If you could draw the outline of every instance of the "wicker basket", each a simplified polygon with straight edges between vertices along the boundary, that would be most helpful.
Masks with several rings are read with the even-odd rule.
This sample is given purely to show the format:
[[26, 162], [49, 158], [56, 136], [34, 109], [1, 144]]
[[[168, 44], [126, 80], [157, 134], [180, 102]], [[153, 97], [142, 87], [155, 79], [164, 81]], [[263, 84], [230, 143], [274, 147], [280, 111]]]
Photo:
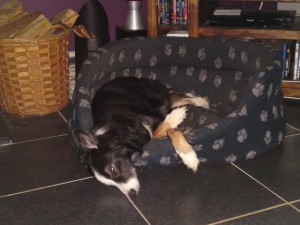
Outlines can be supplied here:
[[[15, 114], [23, 116], [28, 115], [43, 115], [55, 112], [65, 107], [68, 103], [69, 86], [68, 61], [68, 57], [69, 41], [70, 35], [68, 30], [62, 26], [58, 25], [52, 28], [51, 35], [49, 32], [35, 40], [5, 39], [0, 40], [0, 106], [9, 113]], [[54, 35], [53, 30], [55, 30]]]

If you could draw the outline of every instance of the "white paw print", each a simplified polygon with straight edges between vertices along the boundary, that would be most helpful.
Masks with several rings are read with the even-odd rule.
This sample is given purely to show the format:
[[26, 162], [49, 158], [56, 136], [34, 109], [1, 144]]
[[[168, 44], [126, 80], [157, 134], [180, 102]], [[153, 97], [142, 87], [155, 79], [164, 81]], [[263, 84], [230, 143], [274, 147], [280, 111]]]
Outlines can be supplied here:
[[162, 157], [160, 160], [160, 164], [162, 165], [166, 165], [164, 166], [169, 165], [170, 165], [171, 161], [170, 157]]
[[112, 80], [116, 78], [116, 72], [115, 71], [110, 74], [110, 79]]
[[123, 76], [125, 77], [129, 77], [130, 73], [130, 69], [128, 68], [127, 68], [123, 70]]
[[234, 47], [230, 47], [229, 49], [228, 56], [232, 61], [234, 59], [236, 55], [236, 51]]
[[235, 102], [237, 98], [237, 94], [236, 90], [232, 90], [232, 88], [229, 94], [229, 98], [231, 102]]
[[244, 52], [241, 52], [241, 59], [242, 63], [246, 63], [248, 60], [248, 55], [246, 51], [242, 51]]
[[154, 80], [156, 80], [157, 76], [156, 74], [157, 73], [151, 72], [149, 76], [149, 79]]
[[268, 97], [269, 99], [273, 91], [273, 84], [271, 83], [268, 90], [267, 95], [268, 93]]
[[218, 123], [213, 123], [209, 125], [208, 124], [207, 128], [214, 130], [218, 127]]
[[253, 159], [256, 155], [256, 151], [252, 150], [248, 152], [246, 156], [246, 160], [248, 160]]
[[258, 75], [259, 79], [260, 78], [264, 77], [266, 73], [264, 72], [259, 72]]
[[201, 115], [198, 120], [199, 125], [202, 125], [206, 123], [207, 119], [207, 117], [203, 115]]
[[166, 44], [165, 47], [164, 51], [167, 56], [170, 56], [172, 53], [172, 48], [171, 44]]
[[141, 68], [137, 68], [135, 72], [135, 77], [140, 78], [142, 78], [142, 69]]
[[186, 71], [186, 75], [188, 76], [192, 76], [195, 69], [194, 67], [188, 67]]
[[170, 75], [172, 76], [176, 75], [178, 70], [178, 66], [171, 66], [170, 71]]
[[153, 55], [150, 59], [150, 67], [153, 67], [157, 64], [158, 60], [156, 55]]
[[201, 61], [205, 59], [206, 57], [206, 55], [205, 48], [200, 48], [198, 51], [198, 57]]
[[142, 53], [141, 49], [140, 49], [136, 51], [135, 56], [136, 57], [134, 57], [136, 61], [138, 61], [142, 59]]
[[113, 64], [115, 60], [115, 54], [112, 54], [110, 60], [109, 65], [113, 65]]
[[125, 60], [125, 51], [124, 50], [120, 52], [119, 57], [119, 61], [122, 62]]
[[277, 119], [278, 117], [278, 110], [276, 106], [273, 106], [272, 110], [274, 118]]
[[79, 103], [80, 108], [89, 108], [87, 109], [91, 108], [90, 103], [89, 101], [85, 99], [81, 99]]
[[207, 78], [207, 70], [203, 69], [201, 69], [199, 76], [199, 80], [202, 82], [204, 82]]
[[195, 151], [198, 152], [202, 150], [203, 149], [203, 145], [201, 144], [193, 146]]
[[248, 111], [246, 106], [243, 106], [243, 107], [239, 113], [237, 114], [240, 116], [248, 116]]
[[236, 111], [234, 111], [227, 116], [229, 118], [234, 118], [238, 115]]
[[187, 54], [187, 50], [185, 45], [181, 45], [178, 50], [178, 54], [182, 57], [183, 57]]
[[283, 133], [280, 131], [278, 135], [278, 144], [282, 143], [283, 139]]
[[240, 81], [242, 77], [243, 73], [242, 71], [236, 71], [235, 74], [235, 79], [236, 81]]
[[216, 75], [213, 82], [216, 87], [219, 87], [222, 83], [222, 77], [218, 75]]
[[245, 128], [241, 129], [243, 130], [238, 131], [237, 138], [237, 139], [240, 143], [244, 142], [247, 138], [247, 132]]
[[272, 137], [270, 130], [269, 132], [268, 130], [265, 134], [264, 140], [267, 145], [269, 145], [271, 143]]
[[222, 65], [222, 61], [220, 57], [218, 57], [214, 62], [216, 70], [217, 69], [221, 69], [223, 64]]
[[89, 90], [88, 89], [84, 87], [80, 87], [79, 89], [79, 93], [89, 96]]
[[212, 147], [214, 150], [218, 150], [223, 147], [225, 140], [225, 138], [221, 138], [223, 139], [219, 139], [213, 142], [215, 143], [212, 145]]
[[263, 122], [267, 122], [268, 120], [268, 112], [265, 110], [263, 110], [260, 116], [261, 121]]
[[256, 83], [254, 88], [252, 90], [253, 95], [256, 97], [258, 97], [262, 95], [265, 87], [264, 85], [260, 83]]
[[230, 155], [225, 158], [226, 163], [227, 162], [230, 163], [231, 162], [235, 162], [237, 160], [237, 156], [233, 154]]

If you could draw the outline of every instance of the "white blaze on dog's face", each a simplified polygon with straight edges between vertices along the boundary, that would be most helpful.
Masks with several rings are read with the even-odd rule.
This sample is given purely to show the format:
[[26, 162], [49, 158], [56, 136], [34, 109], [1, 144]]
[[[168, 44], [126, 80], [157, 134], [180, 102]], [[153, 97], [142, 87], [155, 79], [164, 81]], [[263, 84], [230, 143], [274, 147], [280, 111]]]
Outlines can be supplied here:
[[105, 185], [114, 186], [120, 189], [122, 193], [130, 197], [135, 197], [138, 193], [140, 187], [135, 168], [132, 164], [131, 159], [131, 153], [126, 149], [114, 149], [110, 151], [104, 151], [100, 149], [97, 139], [94, 135], [89, 132], [79, 129], [73, 131], [73, 132], [78, 142], [81, 147], [89, 152], [89, 164], [93, 172], [96, 179]]

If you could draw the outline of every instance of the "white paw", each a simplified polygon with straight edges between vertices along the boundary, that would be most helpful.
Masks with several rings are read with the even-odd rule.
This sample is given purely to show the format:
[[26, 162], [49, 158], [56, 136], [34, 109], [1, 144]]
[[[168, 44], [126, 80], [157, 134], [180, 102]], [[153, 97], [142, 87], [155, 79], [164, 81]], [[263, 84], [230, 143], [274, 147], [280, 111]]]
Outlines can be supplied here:
[[196, 153], [193, 151], [187, 153], [186, 154], [182, 153], [179, 153], [179, 155], [181, 158], [184, 164], [190, 169], [192, 169], [193, 172], [197, 172], [200, 162], [198, 158]]
[[182, 107], [174, 109], [171, 113], [167, 115], [164, 121], [165, 122], [169, 124], [170, 124], [170, 128], [177, 128], [179, 124], [183, 122], [183, 121], [186, 117], [187, 112], [187, 108], [185, 107]]
[[191, 99], [191, 100], [195, 106], [202, 107], [208, 109], [209, 109], [209, 103], [205, 98], [197, 96], [196, 96], [192, 98]]

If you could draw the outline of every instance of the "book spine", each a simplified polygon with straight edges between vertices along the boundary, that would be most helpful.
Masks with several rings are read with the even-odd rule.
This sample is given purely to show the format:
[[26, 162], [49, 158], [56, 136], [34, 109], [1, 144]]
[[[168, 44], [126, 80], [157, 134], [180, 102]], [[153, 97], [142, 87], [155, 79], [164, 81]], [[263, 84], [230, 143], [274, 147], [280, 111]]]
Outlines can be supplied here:
[[295, 43], [294, 58], [293, 74], [291, 75], [293, 75], [292, 78], [293, 80], [297, 80], [297, 76], [299, 68], [299, 63], [298, 65], [299, 61], [299, 41], [296, 41]]

